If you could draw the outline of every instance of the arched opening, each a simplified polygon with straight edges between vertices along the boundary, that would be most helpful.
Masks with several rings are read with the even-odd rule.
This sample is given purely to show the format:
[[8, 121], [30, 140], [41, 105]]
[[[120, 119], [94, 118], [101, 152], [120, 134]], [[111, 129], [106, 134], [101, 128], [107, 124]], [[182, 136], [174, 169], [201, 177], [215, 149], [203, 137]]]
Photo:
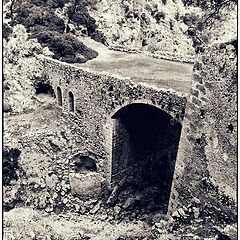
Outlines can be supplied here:
[[112, 140], [112, 153], [111, 180], [113, 185], [116, 184], [125, 177], [131, 179], [126, 186], [129, 188], [129, 184], [134, 185], [135, 191], [139, 194], [140, 199], [145, 197], [150, 202], [139, 201], [142, 207], [154, 210], [161, 210], [166, 213], [168, 206], [175, 164], [181, 131], [181, 124], [173, 119], [169, 114], [156, 107], [146, 104], [131, 104], [123, 108], [113, 115], [114, 122]]
[[52, 87], [50, 83], [49, 82], [45, 83], [47, 82], [37, 82], [33, 85], [35, 86], [36, 94], [50, 94], [48, 95], [53, 96], [54, 94], [53, 88]]
[[62, 92], [60, 87], [57, 87], [57, 101], [59, 106], [62, 106]]
[[88, 156], [80, 156], [75, 160], [74, 164], [75, 164], [74, 168], [75, 166], [75, 171], [79, 173], [80, 171], [80, 173], [89, 172], [96, 172], [97, 170], [96, 161], [90, 157]]
[[44, 94], [49, 94], [50, 96], [54, 96], [54, 91], [51, 83], [48, 77], [49, 76], [43, 75], [41, 76], [37, 76], [35, 77], [33, 85], [34, 85], [36, 93], [37, 94], [43, 95]]
[[69, 110], [70, 112], [74, 112], [74, 96], [72, 92], [69, 92], [68, 96], [69, 94]]
[[77, 196], [86, 199], [90, 199], [93, 197], [98, 197], [101, 192], [101, 174], [98, 173], [98, 171], [96, 155], [89, 151], [83, 151], [85, 152], [80, 152], [72, 156], [69, 162], [70, 167], [69, 170], [69, 181], [71, 188], [71, 193], [75, 196]]

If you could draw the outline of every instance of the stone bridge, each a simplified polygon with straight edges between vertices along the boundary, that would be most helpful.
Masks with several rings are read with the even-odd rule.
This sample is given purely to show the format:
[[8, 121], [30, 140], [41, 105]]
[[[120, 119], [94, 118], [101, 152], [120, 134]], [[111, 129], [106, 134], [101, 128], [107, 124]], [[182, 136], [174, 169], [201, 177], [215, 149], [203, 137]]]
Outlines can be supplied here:
[[[101, 73], [69, 64], [67, 64], [48, 58], [44, 58], [43, 63], [46, 67], [47, 71], [46, 73], [53, 87], [59, 109], [64, 112], [66, 117], [79, 124], [79, 135], [84, 136], [84, 140], [81, 144], [85, 145], [85, 148], [97, 155], [96, 163], [98, 172], [102, 172], [109, 188], [119, 183], [126, 176], [130, 176], [134, 174], [140, 175], [141, 179], [152, 184], [157, 184], [164, 192], [167, 197], [163, 200], [168, 202], [170, 193], [178, 147], [185, 110], [187, 100], [186, 95], [172, 89], [167, 89], [151, 86], [145, 83], [137, 83], [127, 78], [116, 76], [112, 74]], [[103, 159], [103, 163], [98, 162], [98, 158]]]
[[[236, 203], [236, 149], [236, 135], [232, 134], [237, 130], [236, 105], [236, 60], [232, 45], [225, 44], [223, 48], [221, 44], [204, 49], [205, 52], [196, 59], [192, 75], [192, 66], [160, 60], [156, 62], [146, 58], [144, 63], [135, 56], [130, 56], [127, 60], [120, 56], [116, 61], [94, 60], [85, 64], [77, 65], [66, 64], [46, 57], [42, 57], [43, 68], [53, 87], [56, 98], [56, 104], [63, 113], [66, 119], [75, 123], [79, 132], [79, 145], [86, 150], [84, 154], [78, 153], [73, 158], [72, 164], [85, 161], [87, 165], [104, 179], [100, 183], [92, 185], [91, 193], [98, 189], [102, 189], [103, 182], [110, 189], [122, 182], [126, 177], [143, 185], [148, 184], [159, 187], [161, 194], [161, 202], [169, 213], [197, 197], [203, 203], [207, 198], [226, 206], [225, 210], [233, 213], [232, 218], [237, 214], [228, 201], [222, 202], [216, 196], [227, 196]], [[70, 181], [80, 184], [72, 184], [72, 192], [76, 192], [81, 195], [81, 181], [69, 173]], [[213, 184], [217, 187], [208, 192], [208, 184]], [[88, 182], [94, 181], [95, 175], [90, 175]], [[220, 72], [218, 67], [223, 65], [224, 69]], [[226, 177], [232, 176], [226, 182]], [[108, 74], [105, 70], [109, 66]], [[224, 168], [225, 174], [221, 174]]]

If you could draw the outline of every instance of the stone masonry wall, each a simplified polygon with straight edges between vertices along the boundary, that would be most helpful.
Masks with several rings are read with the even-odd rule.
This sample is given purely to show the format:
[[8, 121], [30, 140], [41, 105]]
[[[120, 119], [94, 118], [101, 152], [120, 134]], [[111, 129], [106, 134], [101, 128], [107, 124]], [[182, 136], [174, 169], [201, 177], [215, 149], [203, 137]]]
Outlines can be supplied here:
[[223, 43], [204, 48], [198, 55], [195, 61], [191, 95], [187, 104], [185, 117], [175, 171], [174, 182], [170, 205], [172, 211], [176, 210], [181, 204], [187, 206], [194, 199], [198, 198], [202, 204], [203, 209], [207, 212], [209, 205], [214, 205], [216, 210], [219, 214], [224, 213], [228, 215], [228, 219], [234, 220], [236, 216], [237, 162], [237, 86], [236, 51], [232, 43]]
[[[78, 138], [71, 141], [76, 141], [82, 150], [94, 152], [97, 166], [97, 173], [102, 175], [109, 184], [112, 171], [112, 160], [113, 132], [115, 119], [111, 119], [114, 113], [123, 107], [132, 103], [142, 103], [154, 106], [168, 113], [181, 124], [184, 116], [186, 101], [186, 97], [182, 94], [168, 90], [151, 87], [145, 84], [137, 84], [130, 81], [130, 80], [104, 74], [95, 73], [91, 71], [82, 69], [73, 65], [67, 64], [48, 58], [42, 57], [41, 61], [46, 74], [51, 82], [56, 93], [57, 86], [61, 88], [63, 100], [63, 105], [61, 109], [64, 113], [66, 118], [77, 126], [79, 133]], [[75, 109], [74, 113], [69, 111], [69, 102], [68, 95], [69, 91], [73, 92]], [[76, 183], [75, 179], [70, 179], [70, 182]]]

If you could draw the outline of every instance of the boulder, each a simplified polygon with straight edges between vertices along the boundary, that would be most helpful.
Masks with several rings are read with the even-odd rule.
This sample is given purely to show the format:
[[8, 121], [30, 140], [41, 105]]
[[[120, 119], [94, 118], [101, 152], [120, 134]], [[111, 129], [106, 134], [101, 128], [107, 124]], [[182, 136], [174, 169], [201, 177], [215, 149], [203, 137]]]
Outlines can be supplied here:
[[70, 180], [71, 192], [74, 196], [80, 196], [86, 198], [98, 197], [100, 195], [101, 191], [101, 176], [99, 173], [93, 172], [86, 172], [82, 173], [74, 173], [69, 175]]
[[4, 102], [3, 105], [3, 112], [11, 112], [12, 110], [12, 108], [10, 104], [6, 102]]
[[138, 196], [134, 197], [131, 197], [127, 198], [127, 199], [124, 205], [123, 204], [123, 209], [128, 210], [132, 210], [140, 201], [140, 197]]

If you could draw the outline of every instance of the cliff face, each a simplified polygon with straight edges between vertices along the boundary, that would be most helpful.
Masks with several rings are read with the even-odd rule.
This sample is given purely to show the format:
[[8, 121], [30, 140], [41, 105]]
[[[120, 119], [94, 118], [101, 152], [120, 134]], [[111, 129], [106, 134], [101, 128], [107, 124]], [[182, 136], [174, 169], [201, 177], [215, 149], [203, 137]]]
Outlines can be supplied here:
[[[205, 121], [204, 128], [206, 135], [206, 143], [205, 150], [206, 156], [209, 161], [208, 168], [211, 180], [217, 185], [218, 185], [220, 190], [236, 201], [237, 177], [237, 61], [236, 50], [231, 42], [224, 44], [216, 44], [209, 50], [206, 53], [199, 61], [200, 65], [202, 60], [203, 67], [197, 74], [206, 76], [203, 81], [207, 87], [206, 90], [206, 95], [210, 101], [206, 105], [206, 116], [203, 116]], [[196, 87], [200, 87], [199, 83], [196, 83]]]
[[122, 1], [118, 4], [112, 1], [104, 0], [95, 5], [94, 9], [90, 9], [90, 13], [97, 21], [99, 30], [103, 32], [107, 39], [109, 45], [115, 45], [124, 47], [135, 48], [152, 52], [169, 52], [182, 55], [193, 55], [194, 51], [193, 50], [191, 39], [186, 33], [188, 26], [183, 22], [183, 18], [187, 12], [188, 13], [195, 15], [198, 8], [188, 7], [188, 9], [183, 5], [182, 1], [177, 0], [159, 1], [155, 0], [147, 1]]
[[[133, 0], [123, 0], [118, 3], [108, 0], [96, 1], [95, 5], [89, 5], [88, 10], [89, 14], [95, 19], [99, 30], [105, 35], [107, 42], [110, 46], [116, 46], [124, 48], [136, 49], [154, 53], [161, 56], [166, 55], [184, 56], [191, 59], [195, 54], [193, 45], [200, 44], [210, 44], [214, 42], [223, 42], [227, 39], [232, 38], [236, 35], [237, 30], [236, 17], [237, 12], [233, 4], [223, 8], [213, 14], [214, 10], [213, 5], [206, 10], [192, 5], [188, 6], [184, 5], [182, 0], [165, 0], [160, 1], [156, 0], [141, 1]], [[201, 23], [205, 21], [210, 15], [210, 25], [208, 24], [201, 29]]]

